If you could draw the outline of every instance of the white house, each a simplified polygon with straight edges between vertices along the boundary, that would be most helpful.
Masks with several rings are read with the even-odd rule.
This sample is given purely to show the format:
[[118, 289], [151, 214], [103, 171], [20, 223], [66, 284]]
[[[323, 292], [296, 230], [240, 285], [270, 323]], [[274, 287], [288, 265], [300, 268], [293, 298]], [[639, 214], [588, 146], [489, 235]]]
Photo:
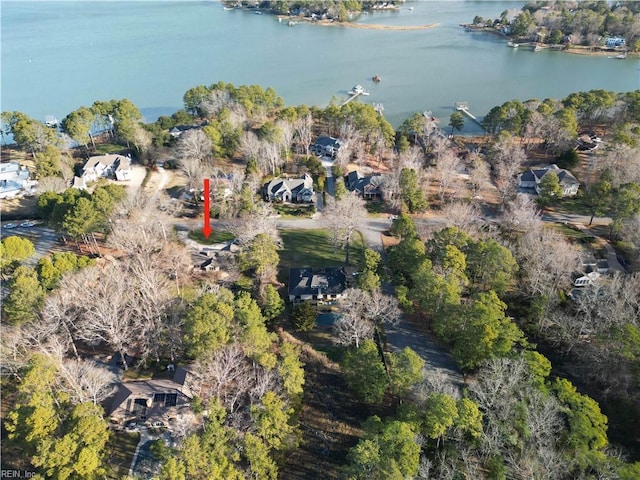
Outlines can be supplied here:
[[19, 194], [29, 186], [30, 173], [26, 166], [22, 166], [16, 162], [8, 162], [4, 163], [0, 163], [0, 198], [10, 198]]
[[607, 37], [605, 40], [605, 46], [609, 48], [612, 48], [621, 47], [625, 46], [626, 42], [625, 38], [619, 37]]
[[267, 183], [263, 187], [263, 196], [266, 201], [276, 201], [302, 203], [308, 203], [313, 201], [313, 180], [311, 176], [305, 173], [302, 178], [296, 179], [286, 179], [276, 178]]
[[123, 181], [130, 180], [132, 172], [130, 162], [130, 158], [121, 155], [109, 154], [106, 155], [90, 157], [83, 167], [82, 177], [87, 181], [94, 181], [98, 178], [102, 177], [106, 178], [113, 177], [119, 181]]
[[568, 170], [561, 169], [555, 164], [549, 166], [537, 169], [530, 169], [519, 175], [518, 179], [520, 188], [533, 188], [539, 195], [540, 191], [539, 184], [543, 177], [551, 172], [555, 173], [557, 175], [560, 185], [563, 190], [563, 196], [572, 196], [577, 194], [580, 183]]

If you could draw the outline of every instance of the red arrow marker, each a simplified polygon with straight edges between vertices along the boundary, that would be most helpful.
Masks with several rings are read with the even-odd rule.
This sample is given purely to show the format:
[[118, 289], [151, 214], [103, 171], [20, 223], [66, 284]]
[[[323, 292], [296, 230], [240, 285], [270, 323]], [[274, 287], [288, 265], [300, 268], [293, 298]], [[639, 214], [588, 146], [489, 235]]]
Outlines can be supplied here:
[[204, 181], [204, 218], [203, 233], [205, 238], [209, 238], [212, 230], [210, 224], [210, 193], [209, 195], [210, 187], [210, 179], [206, 178]]

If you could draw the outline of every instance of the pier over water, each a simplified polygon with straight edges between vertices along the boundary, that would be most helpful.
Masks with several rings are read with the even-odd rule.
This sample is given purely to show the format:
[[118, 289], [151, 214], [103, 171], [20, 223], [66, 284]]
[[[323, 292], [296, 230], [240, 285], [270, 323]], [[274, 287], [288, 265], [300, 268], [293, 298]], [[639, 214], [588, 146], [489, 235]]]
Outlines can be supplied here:
[[456, 102], [455, 105], [455, 109], [465, 114], [480, 126], [482, 127], [482, 124], [480, 120], [469, 111], [469, 106], [468, 102]]

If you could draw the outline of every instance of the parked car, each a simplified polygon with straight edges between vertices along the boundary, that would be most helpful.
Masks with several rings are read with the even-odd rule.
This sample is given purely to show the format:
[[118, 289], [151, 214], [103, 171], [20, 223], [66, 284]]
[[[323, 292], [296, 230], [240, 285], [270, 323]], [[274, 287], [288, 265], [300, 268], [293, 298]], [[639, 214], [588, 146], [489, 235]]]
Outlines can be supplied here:
[[153, 421], [155, 422], [151, 422], [150, 425], [153, 428], [164, 428], [167, 426], [161, 421]]
[[36, 225], [34, 222], [30, 221], [26, 221], [22, 223], [21, 222], [20, 227], [24, 228], [28, 228], [32, 227]]
[[14, 223], [8, 223], [4, 225], [3, 228], [8, 229], [12, 229], [17, 227], [18, 226]]
[[125, 425], [125, 427], [126, 431], [130, 432], [134, 432], [138, 431], [138, 426], [136, 422], [130, 422]]

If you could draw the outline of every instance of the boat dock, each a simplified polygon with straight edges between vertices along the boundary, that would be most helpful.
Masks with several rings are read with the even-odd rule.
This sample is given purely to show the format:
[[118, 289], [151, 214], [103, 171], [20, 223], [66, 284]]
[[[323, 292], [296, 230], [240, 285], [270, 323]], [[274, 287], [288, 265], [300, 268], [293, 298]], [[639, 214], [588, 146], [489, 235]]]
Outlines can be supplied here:
[[347, 104], [351, 101], [359, 96], [367, 96], [370, 94], [369, 93], [365, 91], [363, 87], [360, 85], [356, 85], [347, 93], [351, 96], [339, 106], [343, 106]]
[[473, 120], [476, 123], [480, 126], [483, 127], [483, 126], [480, 120], [469, 111], [469, 107], [468, 102], [456, 102], [455, 105], [455, 109], [463, 113]]

